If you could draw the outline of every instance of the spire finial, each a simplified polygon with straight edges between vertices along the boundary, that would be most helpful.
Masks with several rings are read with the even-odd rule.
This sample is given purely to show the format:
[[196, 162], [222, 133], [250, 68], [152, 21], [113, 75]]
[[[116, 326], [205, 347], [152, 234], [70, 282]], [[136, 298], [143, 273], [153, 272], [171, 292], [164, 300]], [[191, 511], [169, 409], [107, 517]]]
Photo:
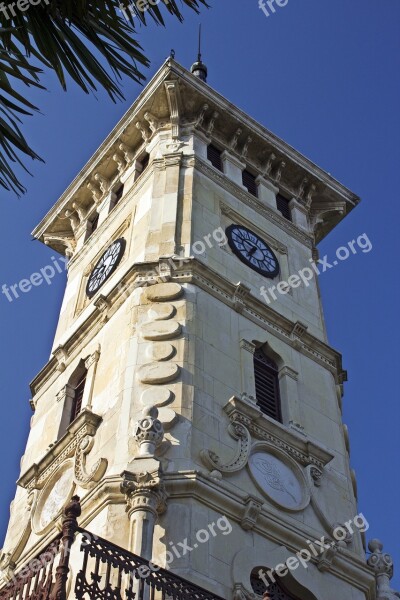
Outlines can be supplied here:
[[198, 57], [197, 62], [194, 63], [191, 68], [191, 71], [194, 76], [200, 79], [205, 82], [207, 81], [207, 77], [208, 71], [206, 65], [202, 62], [201, 53], [201, 45], [202, 37], [201, 39], [202, 31], [201, 24], [199, 25], [198, 46]]
[[199, 28], [198, 45], [198, 62], [201, 62], [201, 26], [202, 28], [201, 24], [199, 24]]

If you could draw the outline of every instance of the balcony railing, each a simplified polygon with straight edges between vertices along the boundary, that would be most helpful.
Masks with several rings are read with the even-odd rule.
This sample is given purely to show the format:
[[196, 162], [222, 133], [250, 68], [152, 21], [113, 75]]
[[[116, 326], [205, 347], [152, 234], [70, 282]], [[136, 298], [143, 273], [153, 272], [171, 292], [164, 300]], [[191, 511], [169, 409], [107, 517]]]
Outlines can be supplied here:
[[221, 598], [162, 568], [157, 567], [148, 561], [130, 552], [79, 527], [77, 521], [81, 511], [78, 497], [74, 497], [65, 509], [62, 533], [39, 556], [18, 572], [15, 576], [0, 592], [0, 600], [66, 600], [70, 553], [77, 533], [82, 535], [80, 550], [82, 557], [81, 568], [76, 577], [74, 591], [75, 600], [222, 600]]

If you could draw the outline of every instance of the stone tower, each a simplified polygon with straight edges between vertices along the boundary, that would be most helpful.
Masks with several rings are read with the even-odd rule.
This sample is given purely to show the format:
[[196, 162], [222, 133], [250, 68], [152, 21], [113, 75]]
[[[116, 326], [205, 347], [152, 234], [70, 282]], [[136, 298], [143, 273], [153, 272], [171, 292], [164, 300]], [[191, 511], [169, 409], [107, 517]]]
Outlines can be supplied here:
[[[48, 548], [60, 530], [63, 508], [74, 494], [81, 498], [80, 526], [136, 556], [160, 566], [211, 594], [175, 596], [169, 591], [153, 598], [213, 597], [241, 599], [261, 597], [268, 586], [270, 598], [318, 600], [393, 598], [389, 583], [393, 565], [376, 540], [371, 561], [366, 563], [363, 533], [366, 525], [358, 514], [355, 476], [350, 467], [348, 434], [340, 414], [345, 375], [340, 354], [328, 345], [317, 280], [318, 244], [359, 202], [354, 194], [209, 87], [201, 62], [191, 73], [169, 58], [34, 232], [34, 237], [69, 258], [67, 285], [50, 359], [31, 384], [33, 417], [0, 564], [2, 576], [0, 586], [13, 586], [21, 569]], [[75, 549], [67, 592], [73, 598], [80, 557]]]

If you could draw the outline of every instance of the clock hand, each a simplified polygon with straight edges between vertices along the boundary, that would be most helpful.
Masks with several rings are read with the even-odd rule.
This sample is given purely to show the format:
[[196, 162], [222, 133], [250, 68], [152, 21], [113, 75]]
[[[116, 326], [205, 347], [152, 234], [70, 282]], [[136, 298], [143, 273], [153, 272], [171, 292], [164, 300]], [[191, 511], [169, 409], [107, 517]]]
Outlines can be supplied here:
[[248, 252], [249, 257], [252, 257], [255, 252], [257, 251], [257, 247], [254, 247], [249, 251]]

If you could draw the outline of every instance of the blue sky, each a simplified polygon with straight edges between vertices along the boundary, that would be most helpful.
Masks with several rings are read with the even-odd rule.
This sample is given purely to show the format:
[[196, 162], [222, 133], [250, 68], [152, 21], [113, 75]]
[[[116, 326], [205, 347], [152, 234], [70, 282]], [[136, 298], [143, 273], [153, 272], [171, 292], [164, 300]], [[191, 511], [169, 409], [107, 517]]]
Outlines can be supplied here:
[[[203, 56], [209, 67], [209, 83], [233, 102], [360, 195], [363, 201], [320, 246], [322, 253], [329, 254], [364, 232], [374, 245], [371, 253], [359, 253], [320, 277], [330, 343], [343, 354], [344, 367], [349, 371], [349, 382], [345, 384], [344, 419], [350, 430], [351, 462], [358, 475], [359, 507], [370, 523], [369, 538], [380, 537], [400, 568], [398, 510], [399, 478], [398, 434], [400, 413], [397, 381], [399, 362], [397, 309], [399, 290], [397, 271], [399, 204], [397, 177], [399, 168], [400, 44], [400, 5], [398, 0], [335, 0], [293, 0], [268, 18], [258, 9], [258, 0], [213, 0], [213, 7], [199, 18], [186, 9], [184, 26], [169, 18], [167, 29], [153, 26], [139, 31], [139, 38], [152, 62], [148, 75], [153, 75], [173, 47], [178, 61], [188, 68], [195, 58], [198, 21], [202, 20], [204, 32]], [[35, 178], [24, 178], [29, 193], [19, 200], [0, 191], [1, 227], [0, 285], [15, 283], [50, 263], [55, 252], [30, 238], [30, 233], [139, 93], [141, 87], [130, 81], [123, 81], [126, 102], [114, 105], [103, 92], [88, 97], [72, 85], [65, 95], [51, 75], [46, 78], [50, 91], [30, 93], [30, 99], [41, 107], [43, 114], [25, 120], [24, 131], [46, 164], [30, 164]], [[0, 454], [2, 461], [0, 496], [0, 541], [3, 537], [31, 417], [28, 384], [48, 359], [65, 282], [60, 274], [51, 286], [42, 285], [10, 303], [0, 294], [0, 332], [2, 417], [0, 421]], [[399, 576], [392, 581], [400, 588]]]

